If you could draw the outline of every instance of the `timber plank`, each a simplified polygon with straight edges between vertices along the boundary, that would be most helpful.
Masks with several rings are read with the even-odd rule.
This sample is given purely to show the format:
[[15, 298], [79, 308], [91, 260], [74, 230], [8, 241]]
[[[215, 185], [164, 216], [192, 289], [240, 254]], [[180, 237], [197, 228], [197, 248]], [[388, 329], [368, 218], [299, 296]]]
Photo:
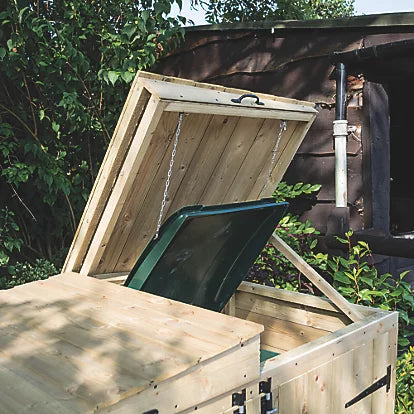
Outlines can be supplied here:
[[337, 414], [353, 414], [353, 408], [351, 407], [345, 410], [345, 404], [349, 401], [356, 395], [355, 390], [355, 385], [353, 381], [353, 363], [354, 355], [353, 350], [351, 350], [332, 360], [333, 374], [331, 384], [333, 393], [331, 403], [331, 412]]
[[331, 407], [331, 402], [334, 397], [335, 390], [332, 384], [333, 366], [331, 361], [312, 370], [306, 374], [308, 400], [307, 398], [307, 412], [310, 414], [332, 414]]
[[263, 325], [265, 329], [261, 336], [261, 343], [287, 351], [329, 334], [329, 332], [295, 323], [288, 321], [275, 318], [274, 317], [243, 310], [237, 310], [236, 315], [240, 318], [254, 322]]
[[[265, 171], [270, 168], [273, 152], [278, 136], [280, 128], [280, 120], [271, 120], [267, 119], [262, 126], [243, 162], [227, 194], [223, 199], [227, 202], [234, 202], [248, 200], [254, 186], [257, 185], [257, 176], [264, 180], [263, 186], [268, 177], [259, 175], [263, 169]], [[287, 128], [283, 133], [278, 146], [278, 150], [275, 158], [275, 162], [290, 138], [298, 122], [290, 121]]]
[[[162, 162], [152, 181], [150, 190], [147, 194], [140, 192], [134, 196], [144, 198], [141, 210], [134, 213], [136, 217], [133, 229], [129, 235], [121, 255], [114, 269], [118, 271], [131, 270], [136, 261], [155, 232], [164, 191], [166, 179], [170, 164], [171, 154], [174, 143], [174, 138], [164, 155]], [[169, 188], [166, 209], [171, 204], [171, 200], [180, 184], [182, 177], [186, 172], [188, 165], [192, 158], [213, 116], [203, 114], [197, 115], [185, 116], [184, 118], [179, 139]]]
[[[385, 375], [387, 367], [391, 365], [391, 361], [388, 347], [389, 339], [389, 332], [387, 332], [374, 339], [373, 344], [373, 377], [372, 381], [375, 382]], [[385, 386], [373, 393], [372, 395], [372, 412], [376, 414], [387, 414], [387, 400], [389, 396], [389, 391], [387, 394]]]
[[308, 398], [312, 398], [312, 396], [308, 396], [307, 392], [307, 388], [306, 375], [302, 375], [287, 382], [280, 385], [279, 390], [279, 410], [280, 414], [298, 414], [307, 413], [307, 406]]
[[264, 119], [241, 118], [233, 132], [217, 164], [208, 184], [204, 190], [200, 200], [202, 204], [213, 204], [222, 202], [241, 166], [243, 161], [260, 129], [264, 122]]
[[[137, 77], [142, 78], [167, 82], [174, 83], [182, 85], [186, 85], [195, 86], [202, 89], [208, 89], [236, 94], [237, 95], [241, 95], [245, 93], [249, 93], [250, 91], [245, 90], [231, 87], [208, 83], [195, 81], [190, 79], [186, 79], [170, 76], [143, 71], [138, 71]], [[268, 94], [260, 93], [255, 93], [260, 97], [264, 99], [270, 99], [270, 100], [308, 106], [315, 108], [315, 104], [311, 102], [307, 101], [298, 100], [293, 98], [289, 98], [272, 95]]]
[[94, 233], [115, 180], [119, 169], [129, 147], [130, 143], [150, 96], [148, 92], [142, 85], [136, 77], [129, 93], [121, 114], [114, 133], [96, 179], [73, 240], [63, 267], [63, 271], [75, 271], [79, 270], [86, 252], [89, 243]]
[[188, 204], [199, 204], [204, 190], [207, 185], [227, 143], [239, 121], [239, 117], [230, 117], [215, 115], [208, 127], [197, 150], [190, 163], [187, 173], [182, 181], [180, 186], [176, 193], [166, 216], [169, 215], [181, 207]]
[[155, 99], [151, 98], [146, 108], [141, 121], [119, 174], [100, 221], [80, 271], [81, 274], [87, 275], [95, 272], [114, 227], [132, 184], [135, 176], [144, 157], [147, 149], [150, 144], [151, 138], [157, 126], [163, 111], [163, 104]]
[[98, 266], [95, 272], [102, 273], [114, 272], [114, 270], [130, 233], [134, 227], [136, 222], [136, 217], [141, 208], [152, 181], [148, 174], [152, 170], [157, 171], [168, 148], [171, 142], [174, 138], [174, 134], [177, 127], [178, 118], [178, 114], [174, 113], [163, 113], [144, 158], [129, 192], [126, 200], [113, 231], [111, 237]]
[[236, 297], [236, 308], [241, 310], [250, 311], [263, 315], [278, 319], [284, 320], [311, 327], [328, 332], [333, 332], [347, 325], [345, 317], [328, 311], [309, 308], [302, 305], [292, 303], [288, 303], [275, 299], [263, 297], [259, 295], [243, 292], [237, 292]]

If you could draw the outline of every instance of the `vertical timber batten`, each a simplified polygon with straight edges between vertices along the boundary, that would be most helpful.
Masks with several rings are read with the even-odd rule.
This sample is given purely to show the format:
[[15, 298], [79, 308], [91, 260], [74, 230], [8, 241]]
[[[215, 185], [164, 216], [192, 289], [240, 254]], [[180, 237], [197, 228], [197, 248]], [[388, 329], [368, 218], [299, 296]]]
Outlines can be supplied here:
[[106, 208], [93, 238], [87, 254], [81, 268], [80, 273], [86, 275], [93, 273], [99, 264], [100, 259], [113, 229], [129, 190], [141, 162], [150, 143], [151, 136], [155, 129], [162, 114], [165, 105], [155, 98], [151, 98], [146, 108], [139, 126], [136, 132], [128, 153], [108, 201]]

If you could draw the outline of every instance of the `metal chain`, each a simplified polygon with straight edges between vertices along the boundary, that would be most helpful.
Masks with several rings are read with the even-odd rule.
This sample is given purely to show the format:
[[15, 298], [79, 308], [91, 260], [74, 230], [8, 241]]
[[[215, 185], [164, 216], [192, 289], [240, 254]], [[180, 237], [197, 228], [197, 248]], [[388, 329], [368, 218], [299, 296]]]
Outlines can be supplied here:
[[183, 118], [183, 113], [180, 113], [177, 127], [175, 135], [175, 139], [172, 152], [166, 181], [159, 215], [156, 231], [154, 238], [155, 241], [158, 238], [162, 220], [163, 214], [165, 208], [171, 176], [175, 158], [177, 147], [179, 137]]
[[261, 198], [262, 198], [266, 190], [268, 184], [270, 180], [277, 152], [283, 132], [287, 129], [287, 124], [286, 120], [282, 120], [281, 119], [279, 132], [274, 149], [273, 148], [271, 163], [268, 172], [268, 174], [266, 182], [261, 193]]

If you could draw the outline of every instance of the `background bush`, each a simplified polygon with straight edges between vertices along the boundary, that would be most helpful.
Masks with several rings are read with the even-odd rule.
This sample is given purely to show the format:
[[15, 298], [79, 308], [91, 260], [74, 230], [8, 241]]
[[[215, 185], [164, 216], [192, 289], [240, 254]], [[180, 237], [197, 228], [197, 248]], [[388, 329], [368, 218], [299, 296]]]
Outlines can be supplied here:
[[60, 251], [70, 245], [79, 219], [135, 74], [137, 70], [146, 68], [153, 64], [159, 56], [175, 46], [184, 33], [181, 26], [186, 20], [181, 17], [168, 17], [172, 4], [182, 2], [171, 0], [117, 0], [95, 1], [73, 0], [52, 1], [32, 0], [2, 0], [0, 11], [0, 257], [0, 274], [5, 275], [13, 271], [9, 266], [18, 261], [28, 261], [33, 264], [36, 258], [45, 258], [60, 265], [60, 259], [66, 255]]

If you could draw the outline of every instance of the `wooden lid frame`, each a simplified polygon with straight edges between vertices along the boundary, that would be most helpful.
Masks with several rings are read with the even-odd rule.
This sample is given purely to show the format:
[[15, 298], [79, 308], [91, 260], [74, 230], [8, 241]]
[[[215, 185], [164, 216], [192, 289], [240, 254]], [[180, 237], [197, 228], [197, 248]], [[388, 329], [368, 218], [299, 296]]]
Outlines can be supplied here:
[[[134, 81], [87, 204], [62, 271], [76, 271], [86, 275], [129, 271], [154, 233], [171, 152], [173, 138], [180, 111], [184, 115], [164, 218], [182, 206], [192, 204], [217, 204], [240, 201], [254, 200], [271, 195], [287, 168], [317, 114], [312, 103], [258, 94], [264, 106], [257, 105], [255, 99], [248, 98], [239, 103], [234, 103], [230, 99], [238, 98], [244, 91], [140, 72]], [[273, 150], [278, 134], [281, 120], [287, 120], [287, 130], [283, 133], [273, 170], [265, 193], [261, 194], [267, 178]]]

